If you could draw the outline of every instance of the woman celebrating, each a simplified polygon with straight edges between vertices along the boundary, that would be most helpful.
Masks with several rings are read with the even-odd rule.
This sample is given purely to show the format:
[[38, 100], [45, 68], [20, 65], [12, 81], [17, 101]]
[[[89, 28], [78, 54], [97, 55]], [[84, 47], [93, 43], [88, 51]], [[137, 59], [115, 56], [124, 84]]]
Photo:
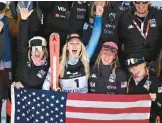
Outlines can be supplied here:
[[93, 93], [113, 94], [124, 94], [126, 93], [127, 81], [127, 77], [124, 71], [123, 71], [118, 68], [117, 69], [116, 63], [118, 59], [117, 57], [118, 51], [118, 46], [113, 42], [105, 42], [103, 45], [98, 57], [94, 66], [91, 72], [91, 74], [89, 80], [89, 87], [90, 87], [89, 91]]
[[16, 81], [14, 84], [16, 88], [24, 88], [22, 87], [31, 88], [36, 88], [41, 89], [44, 81], [46, 77], [49, 67], [49, 63], [47, 62], [48, 54], [47, 50], [46, 48], [47, 44], [46, 40], [42, 37], [38, 36], [36, 36], [29, 40], [28, 37], [28, 17], [32, 14], [33, 10], [30, 11], [30, 12], [25, 8], [20, 8], [21, 17], [20, 26], [20, 33], [18, 39], [18, 59], [18, 63], [16, 71]]
[[[72, 92], [87, 93], [88, 91], [88, 84], [89, 66], [89, 62], [93, 54], [98, 43], [99, 38], [101, 33], [102, 22], [102, 18], [101, 16], [103, 12], [103, 8], [102, 7], [98, 7], [96, 11], [97, 17], [96, 15], [94, 27], [91, 38], [86, 48], [85, 46], [84, 46], [79, 35], [75, 33], [70, 34], [67, 38], [66, 43], [63, 48], [62, 54], [60, 62], [59, 75], [60, 73], [60, 86], [62, 91], [67, 92]], [[44, 82], [43, 89], [48, 90], [50, 89], [50, 81], [48, 81], [50, 77], [49, 78], [50, 74], [49, 74], [47, 81]]]
[[147, 66], [147, 63], [145, 62], [145, 58], [140, 56], [134, 56], [136, 55], [132, 56], [128, 59], [127, 58], [126, 64], [128, 68], [128, 69], [132, 75], [131, 76], [128, 82], [128, 86], [127, 91], [128, 94], [150, 94], [150, 96], [152, 100], [151, 112], [150, 119], [150, 123], [155, 123], [156, 118], [157, 114], [157, 100], [159, 100], [159, 97], [156, 95], [161, 91], [158, 91], [159, 87], [159, 81], [156, 76], [152, 75], [149, 70]]
[[[19, 33], [17, 46], [18, 48], [18, 61], [16, 71], [15, 82], [11, 83], [17, 88], [31, 88], [42, 89], [42, 86], [47, 74], [49, 68], [49, 64], [47, 61], [48, 56], [47, 47], [46, 49], [47, 44], [46, 40], [42, 37], [38, 36], [36, 36], [29, 40], [28, 33], [28, 27], [29, 22], [28, 17], [32, 14], [33, 10], [29, 11], [25, 8], [20, 8], [19, 7], [21, 16], [20, 27], [20, 31]], [[10, 104], [10, 100], [8, 100], [7, 103], [7, 113], [10, 117], [11, 113]]]

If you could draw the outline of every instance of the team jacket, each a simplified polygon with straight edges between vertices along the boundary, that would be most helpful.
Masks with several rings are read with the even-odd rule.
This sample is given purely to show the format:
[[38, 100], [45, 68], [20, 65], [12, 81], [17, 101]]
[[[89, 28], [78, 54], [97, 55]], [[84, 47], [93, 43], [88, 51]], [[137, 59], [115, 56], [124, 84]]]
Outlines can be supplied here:
[[[159, 83], [158, 88], [157, 101], [158, 110], [160, 113], [162, 117], [162, 74], [160, 74], [159, 78], [158, 76]], [[156, 67], [157, 61], [150, 63], [150, 69], [152, 73], [152, 74], [156, 76]], [[162, 119], [161, 118], [161, 120], [162, 120]]]
[[[156, 103], [157, 103], [158, 110], [160, 113], [162, 117], [162, 74], [160, 74], [160, 76], [158, 78], [159, 81], [158, 86], [157, 101]], [[156, 60], [155, 62], [151, 62], [149, 65], [149, 70], [150, 68], [151, 75], [156, 76], [156, 64], [158, 63]]]
[[[158, 79], [157, 80], [156, 76], [151, 75], [148, 79], [148, 76], [146, 76], [136, 85], [133, 79], [130, 80], [128, 94], [143, 94], [156, 93], [157, 95], [157, 97], [155, 101], [152, 101], [151, 110], [150, 121], [151, 119], [150, 123], [152, 123], [155, 119], [157, 115], [159, 108], [157, 106], [159, 105], [160, 107], [161, 101], [160, 99], [162, 95], [161, 94], [161, 86], [159, 85], [160, 83]], [[149, 89], [147, 89], [147, 86], [149, 86]]]
[[44, 16], [45, 21], [44, 26], [45, 26], [43, 31], [46, 31], [44, 32], [47, 38], [48, 38], [51, 33], [55, 32], [59, 33], [59, 34], [61, 38], [61, 42], [60, 42], [61, 47], [64, 45], [68, 34], [72, 32], [76, 32], [77, 33], [82, 34], [83, 25], [85, 21], [86, 17], [87, 8], [87, 4], [75, 2], [72, 2], [72, 4], [70, 7], [69, 3], [71, 2], [59, 1], [56, 1], [52, 2], [41, 2], [39, 3], [40, 7], [43, 11], [49, 10], [46, 16]]
[[[119, 25], [120, 39], [119, 37], [121, 44], [123, 41], [124, 45], [124, 53], [125, 57], [127, 57], [131, 54], [140, 54], [145, 57], [148, 62], [153, 61], [155, 61], [160, 50], [158, 49], [161, 47], [162, 33], [162, 11], [155, 8], [150, 8], [148, 13], [145, 19], [144, 18], [144, 23], [141, 22], [134, 13], [133, 9], [132, 11], [131, 9], [128, 13], [124, 13], [121, 17]], [[141, 34], [137, 27], [138, 24], [139, 28], [143, 27], [140, 25], [144, 24], [143, 31], [145, 33], [146, 33], [148, 29], [148, 34], [146, 40], [145, 39]], [[136, 22], [137, 24], [133, 23]], [[149, 22], [150, 24], [147, 23]]]
[[0, 33], [0, 61], [4, 53], [5, 45], [5, 38], [3, 28], [2, 31]]
[[[148, 94], [149, 92], [154, 93], [158, 93], [158, 89], [159, 81], [155, 76], [150, 76], [149, 80], [148, 78], [147, 80], [147, 76], [146, 76], [136, 85], [134, 80], [132, 78], [131, 80], [128, 85], [130, 85], [128, 87], [129, 89], [128, 94]], [[148, 91], [146, 88], [147, 85], [150, 85], [150, 89]]]
[[20, 22], [20, 33], [18, 37], [18, 60], [16, 72], [16, 82], [19, 81], [25, 86], [23, 87], [30, 88], [37, 88], [41, 89], [42, 87], [42, 85], [47, 74], [49, 67], [49, 66], [48, 62], [41, 66], [34, 66], [32, 62], [30, 63], [28, 60], [28, 40], [29, 42], [28, 35], [28, 20], [23, 21], [22, 19]]
[[123, 71], [119, 69], [117, 67], [115, 71], [116, 75], [115, 77], [112, 73], [112, 70], [110, 65], [105, 65], [101, 64], [101, 65], [98, 66], [100, 67], [94, 67], [91, 71], [91, 73], [89, 79], [89, 91], [90, 93], [94, 93], [111, 94], [124, 94], [126, 93], [127, 83], [127, 77], [124, 71]]

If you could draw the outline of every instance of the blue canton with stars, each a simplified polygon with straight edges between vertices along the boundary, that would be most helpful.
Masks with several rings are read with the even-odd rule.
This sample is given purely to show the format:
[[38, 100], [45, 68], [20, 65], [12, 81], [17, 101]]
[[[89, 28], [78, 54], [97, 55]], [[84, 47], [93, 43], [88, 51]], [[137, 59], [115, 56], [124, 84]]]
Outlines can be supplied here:
[[15, 89], [15, 123], [65, 123], [66, 104], [67, 93], [61, 92], [57, 92], [41, 90], [31, 89]]

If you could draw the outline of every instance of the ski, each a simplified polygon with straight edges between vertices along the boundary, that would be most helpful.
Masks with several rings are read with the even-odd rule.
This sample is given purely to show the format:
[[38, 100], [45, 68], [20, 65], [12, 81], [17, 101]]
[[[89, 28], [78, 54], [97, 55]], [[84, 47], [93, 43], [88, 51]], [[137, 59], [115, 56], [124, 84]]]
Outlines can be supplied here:
[[52, 33], [50, 36], [50, 44], [49, 42], [50, 46], [49, 45], [50, 49], [50, 58], [51, 74], [51, 88], [52, 90], [56, 90], [59, 86], [59, 70], [58, 72], [59, 68], [59, 58], [60, 54], [59, 56], [60, 48], [60, 37], [58, 33]]

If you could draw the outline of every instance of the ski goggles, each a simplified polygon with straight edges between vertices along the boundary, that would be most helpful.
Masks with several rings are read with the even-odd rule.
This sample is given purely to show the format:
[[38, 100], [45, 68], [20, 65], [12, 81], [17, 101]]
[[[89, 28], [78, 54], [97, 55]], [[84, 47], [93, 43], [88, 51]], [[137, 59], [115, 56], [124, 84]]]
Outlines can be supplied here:
[[32, 46], [32, 52], [36, 52], [38, 50], [39, 51], [43, 51], [43, 47], [41, 46]]
[[135, 1], [135, 4], [141, 4], [139, 3], [146, 4], [148, 3], [148, 1]]
[[105, 53], [115, 55], [117, 54], [117, 49], [114, 48], [106, 45], [103, 45], [102, 49], [101, 50], [102, 53]]
[[126, 60], [126, 65], [128, 66], [132, 66], [145, 62], [145, 58], [143, 57], [141, 58], [131, 58]]

